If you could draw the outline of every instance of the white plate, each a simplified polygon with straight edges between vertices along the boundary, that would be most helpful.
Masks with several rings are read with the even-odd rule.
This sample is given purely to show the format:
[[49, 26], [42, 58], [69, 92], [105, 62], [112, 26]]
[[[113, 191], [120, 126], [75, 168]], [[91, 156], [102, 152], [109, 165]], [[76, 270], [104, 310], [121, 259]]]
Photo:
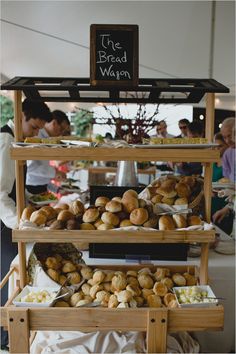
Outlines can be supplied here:
[[[173, 287], [172, 289], [176, 297], [177, 301], [179, 307], [187, 308], [192, 307], [190, 308], [207, 307], [216, 306], [218, 303], [218, 299], [215, 300], [215, 302], [204, 303], [204, 302], [195, 303], [189, 304], [191, 303], [179, 303], [178, 298], [176, 294], [179, 290], [187, 289], [193, 287], [191, 286], [184, 286], [182, 287]], [[216, 297], [211, 288], [209, 285], [198, 285], [197, 287], [201, 289], [202, 291], [206, 291], [208, 295], [208, 297]]]
[[91, 142], [87, 142], [78, 140], [61, 140], [62, 143], [70, 145], [70, 144], [72, 145], [85, 146], [89, 147], [93, 145], [92, 144]]
[[53, 306], [55, 300], [53, 299], [49, 302], [42, 303], [30, 302], [21, 302], [20, 299], [30, 293], [31, 291], [36, 292], [44, 290], [48, 291], [51, 294], [55, 294], [55, 297], [59, 295], [60, 289], [62, 287], [58, 286], [57, 288], [55, 287], [44, 287], [46, 288], [38, 287], [32, 287], [28, 285], [24, 287], [20, 294], [17, 295], [13, 301], [13, 304], [18, 307], [49, 307]]
[[46, 205], [53, 203], [57, 203], [58, 201], [58, 199], [57, 198], [53, 199], [46, 200], [40, 201], [36, 201], [32, 200], [32, 197], [34, 196], [30, 196], [28, 200], [32, 203], [36, 205], [37, 205], [41, 206]]
[[153, 149], [160, 148], [164, 149], [173, 148], [190, 148], [188, 149], [206, 148], [215, 147], [219, 145], [215, 143], [207, 143], [205, 144], [152, 144], [148, 145], [142, 144], [131, 144], [129, 145], [136, 148]]
[[30, 147], [65, 147], [66, 145], [61, 144], [57, 144], [41, 143], [29, 143], [17, 142], [13, 142], [12, 145], [14, 147], [20, 147], [18, 146], [23, 147], [25, 146]]

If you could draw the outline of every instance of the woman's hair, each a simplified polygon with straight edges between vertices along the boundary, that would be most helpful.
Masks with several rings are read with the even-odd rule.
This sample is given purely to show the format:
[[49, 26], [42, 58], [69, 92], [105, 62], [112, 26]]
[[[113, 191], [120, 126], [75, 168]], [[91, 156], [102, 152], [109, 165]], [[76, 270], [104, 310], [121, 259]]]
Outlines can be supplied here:
[[50, 122], [52, 119], [52, 115], [50, 110], [48, 106], [43, 102], [26, 98], [23, 102], [22, 105], [22, 110], [25, 116], [26, 120], [27, 121], [31, 119], [32, 118], [37, 118], [46, 122]]
[[69, 126], [70, 124], [70, 122], [67, 116], [63, 111], [59, 110], [54, 110], [52, 113], [52, 119], [55, 119], [59, 125], [63, 123], [61, 122], [66, 122]]
[[188, 128], [189, 132], [197, 134], [200, 136], [204, 135], [203, 134], [203, 127], [202, 123], [197, 121], [195, 121], [191, 122], [188, 126]]

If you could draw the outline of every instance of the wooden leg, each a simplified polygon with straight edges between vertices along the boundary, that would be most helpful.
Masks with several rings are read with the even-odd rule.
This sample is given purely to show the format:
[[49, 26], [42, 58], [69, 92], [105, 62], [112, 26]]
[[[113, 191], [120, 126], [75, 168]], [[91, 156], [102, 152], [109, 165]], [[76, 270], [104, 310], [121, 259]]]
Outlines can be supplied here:
[[202, 243], [201, 246], [201, 252], [200, 269], [200, 283], [201, 285], [205, 285], [208, 284], [208, 262], [209, 244], [207, 243]]
[[10, 353], [29, 353], [29, 326], [28, 313], [28, 309], [14, 308], [9, 308], [8, 313], [8, 320], [9, 342], [9, 347]]
[[147, 353], [166, 353], [167, 333], [167, 326], [168, 310], [166, 309], [159, 309], [155, 310], [151, 310], [148, 312], [147, 327]]

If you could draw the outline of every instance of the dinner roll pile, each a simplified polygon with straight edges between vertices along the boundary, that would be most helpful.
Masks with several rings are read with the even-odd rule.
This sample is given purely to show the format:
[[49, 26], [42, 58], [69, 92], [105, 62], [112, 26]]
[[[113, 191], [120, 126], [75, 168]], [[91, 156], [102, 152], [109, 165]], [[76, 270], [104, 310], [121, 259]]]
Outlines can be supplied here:
[[170, 271], [170, 269], [157, 267], [152, 270], [149, 268], [143, 268], [139, 270], [127, 270], [129, 271], [96, 269], [86, 266], [80, 266], [80, 271], [81, 279], [85, 281], [79, 290], [72, 295], [65, 306], [77, 307], [85, 306], [90, 303], [95, 302], [99, 302], [101, 306], [111, 308], [123, 308], [148, 307], [167, 307], [172, 308], [177, 307], [176, 297], [171, 290], [173, 286], [197, 285], [197, 277], [187, 272], [182, 274]]

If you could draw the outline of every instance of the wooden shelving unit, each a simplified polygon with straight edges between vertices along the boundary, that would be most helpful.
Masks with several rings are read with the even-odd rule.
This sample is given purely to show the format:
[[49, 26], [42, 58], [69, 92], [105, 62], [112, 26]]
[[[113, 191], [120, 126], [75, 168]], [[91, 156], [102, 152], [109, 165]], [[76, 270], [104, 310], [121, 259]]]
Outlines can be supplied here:
[[[222, 330], [224, 325], [224, 310], [222, 306], [207, 308], [189, 309], [148, 308], [130, 309], [84, 308], [49, 308], [45, 309], [19, 308], [12, 306], [10, 299], [5, 307], [1, 308], [1, 325], [8, 327], [10, 342], [10, 353], [29, 353], [29, 331], [46, 330], [80, 330], [84, 331], [103, 330], [134, 330], [147, 332], [147, 353], [162, 353], [166, 351], [167, 332], [188, 331]], [[212, 163], [219, 160], [219, 151], [212, 149], [144, 149], [122, 148], [118, 149], [106, 148], [37, 148], [13, 147], [11, 151], [11, 157], [16, 160], [17, 211], [19, 220], [25, 205], [23, 175], [23, 166], [26, 160], [58, 160], [62, 158], [68, 160], [80, 159], [95, 160], [112, 161], [126, 160], [145, 161], [183, 161], [202, 162], [205, 167], [204, 185], [205, 203], [205, 220], [210, 223], [211, 195]], [[213, 230], [207, 231], [161, 231], [149, 232], [145, 231], [127, 232], [116, 231], [77, 231], [13, 230], [13, 242], [18, 242], [20, 278], [20, 287], [15, 291], [14, 296], [26, 285], [26, 267], [25, 246], [26, 242], [96, 242], [103, 243], [107, 242], [122, 243], [186, 243], [197, 242], [201, 243], [201, 254], [199, 278], [201, 284], [208, 284], [208, 257], [209, 243], [214, 241], [215, 234]], [[141, 79], [135, 92], [143, 90], [148, 92], [149, 100], [144, 100], [140, 103], [189, 103], [198, 102], [206, 93], [206, 137], [210, 143], [213, 137], [214, 117], [214, 92], [230, 92], [227, 88], [213, 80], [199, 79]], [[29, 97], [36, 99], [48, 101], [83, 101], [79, 91], [89, 91], [93, 98], [85, 98], [85, 102], [105, 102], [100, 96], [94, 97], [94, 88], [89, 86], [87, 79], [64, 78], [33, 78], [17, 77], [5, 84], [2, 88], [15, 91], [15, 137], [16, 143], [22, 141], [21, 121], [22, 117], [21, 110], [22, 91]], [[126, 102], [119, 91], [128, 92], [130, 88], [121, 87], [123, 89], [109, 90], [109, 97], [106, 102]], [[161, 97], [161, 92], [182, 92], [189, 91], [185, 101], [173, 98], [167, 101]], [[68, 90], [70, 96], [52, 97], [49, 92], [44, 98], [39, 95], [39, 90], [54, 91]], [[105, 90], [98, 87], [96, 91]], [[175, 270], [181, 269], [176, 265]]]

